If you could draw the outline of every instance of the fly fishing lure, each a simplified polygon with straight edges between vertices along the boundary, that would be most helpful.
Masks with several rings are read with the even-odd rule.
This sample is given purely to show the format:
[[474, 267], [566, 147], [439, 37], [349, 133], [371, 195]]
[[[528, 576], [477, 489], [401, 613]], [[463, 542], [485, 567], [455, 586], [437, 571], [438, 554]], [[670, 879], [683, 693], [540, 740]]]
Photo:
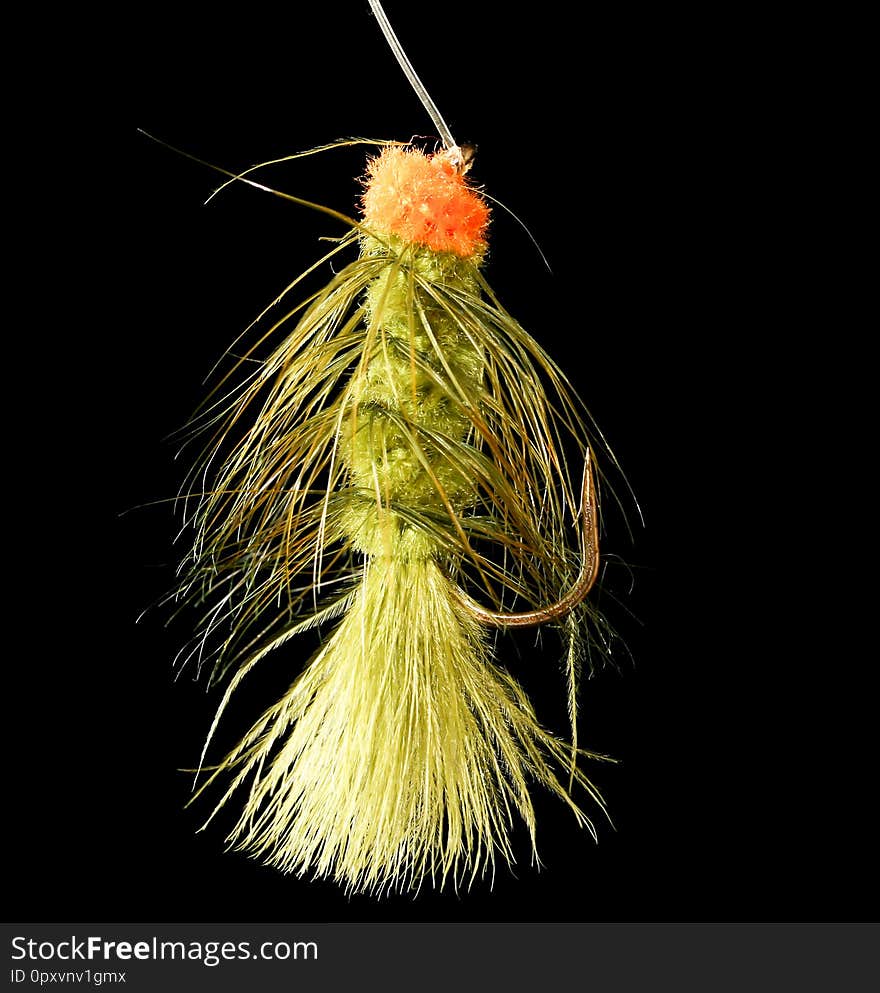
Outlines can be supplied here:
[[[285, 872], [332, 877], [349, 891], [380, 892], [471, 881], [501, 858], [514, 861], [511, 832], [517, 813], [528, 829], [536, 857], [531, 781], [556, 793], [595, 836], [593, 825], [571, 796], [576, 783], [605, 811], [601, 796], [577, 766], [577, 743], [575, 682], [591, 644], [606, 642], [609, 628], [586, 599], [599, 565], [597, 492], [587, 414], [557, 365], [500, 304], [482, 275], [489, 212], [486, 197], [465, 179], [471, 157], [455, 141], [412, 68], [377, 0], [370, 2], [386, 38], [441, 134], [444, 150], [432, 153], [389, 141], [368, 164], [359, 221], [282, 193], [344, 221], [349, 229], [309, 272], [356, 245], [360, 252], [326, 286], [273, 321], [267, 335], [285, 335], [273, 353], [197, 418], [194, 425], [214, 435], [193, 475], [185, 515], [194, 532], [193, 548], [183, 567], [178, 596], [205, 608], [194, 644], [201, 652], [220, 631], [213, 680], [233, 671], [206, 743], [206, 750], [234, 691], [259, 662], [299, 634], [334, 621], [337, 625], [279, 701], [267, 709], [200, 788], [226, 776], [228, 784], [209, 820], [236, 794], [245, 800], [228, 842]], [[571, 742], [544, 730], [520, 684], [493, 660], [493, 639], [504, 627], [555, 624], [566, 642]], [[278, 308], [303, 278], [298, 277], [272, 306]]]

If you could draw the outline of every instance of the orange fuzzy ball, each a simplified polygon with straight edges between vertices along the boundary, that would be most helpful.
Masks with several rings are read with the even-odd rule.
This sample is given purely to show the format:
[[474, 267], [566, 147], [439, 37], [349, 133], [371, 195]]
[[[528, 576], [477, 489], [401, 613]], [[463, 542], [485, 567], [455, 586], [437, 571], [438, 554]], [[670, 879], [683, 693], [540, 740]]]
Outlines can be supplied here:
[[389, 146], [369, 162], [366, 188], [362, 203], [365, 225], [378, 233], [394, 234], [406, 242], [421, 244], [437, 252], [453, 252], [463, 257], [481, 254], [487, 246], [484, 237], [489, 217], [489, 208], [476, 192], [467, 186], [463, 176], [443, 153], [430, 156], [415, 149]]

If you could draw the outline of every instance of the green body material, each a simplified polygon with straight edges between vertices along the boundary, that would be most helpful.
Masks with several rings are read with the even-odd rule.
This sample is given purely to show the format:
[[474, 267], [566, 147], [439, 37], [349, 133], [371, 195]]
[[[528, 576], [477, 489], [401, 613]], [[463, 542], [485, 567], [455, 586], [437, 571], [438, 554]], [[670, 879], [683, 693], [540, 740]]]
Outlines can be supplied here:
[[[437, 305], [414, 277], [477, 296], [478, 288], [474, 263], [451, 253], [439, 253], [393, 240], [391, 247], [398, 261], [384, 269], [367, 290], [369, 352], [361, 373], [354, 373], [347, 430], [341, 436], [340, 455], [349, 472], [350, 484], [373, 499], [351, 515], [346, 528], [357, 549], [371, 555], [385, 554], [395, 558], [428, 558], [436, 551], [436, 540], [407, 522], [394, 507], [447, 516], [465, 510], [476, 498], [473, 478], [448, 454], [470, 441], [475, 428], [466, 408], [479, 404], [485, 359], [448, 311]], [[389, 252], [389, 248], [367, 239], [361, 253]]]

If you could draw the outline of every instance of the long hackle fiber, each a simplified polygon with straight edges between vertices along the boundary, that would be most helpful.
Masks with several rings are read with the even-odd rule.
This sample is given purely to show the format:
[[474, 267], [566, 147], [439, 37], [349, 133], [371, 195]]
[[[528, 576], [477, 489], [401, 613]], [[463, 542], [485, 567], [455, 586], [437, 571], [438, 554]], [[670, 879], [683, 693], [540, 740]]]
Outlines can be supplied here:
[[[560, 797], [591, 832], [592, 825], [570, 794], [576, 783], [604, 810], [602, 799], [577, 766], [577, 748], [543, 729], [519, 683], [493, 661], [489, 634], [467, 608], [463, 591], [500, 611], [551, 604], [571, 585], [579, 567], [578, 501], [565, 450], [586, 458], [591, 449], [578, 400], [551, 359], [498, 304], [480, 272], [488, 210], [444, 157], [391, 148], [371, 164], [363, 222], [324, 257], [330, 260], [357, 240], [361, 256], [338, 272], [327, 288], [278, 318], [273, 333], [296, 317], [296, 326], [249, 376], [203, 414], [196, 427], [214, 431], [186, 508], [195, 536], [179, 595], [206, 608], [195, 648], [205, 654], [216, 637], [214, 679], [233, 673], [209, 736], [209, 743], [233, 692], [257, 663], [270, 656], [282, 663], [297, 633], [336, 621], [338, 625], [279, 701], [268, 709], [200, 787], [229, 777], [214, 813], [237, 796], [245, 800], [229, 842], [285, 872], [334, 878], [347, 890], [375, 892], [469, 882], [501, 860], [513, 862], [512, 826], [524, 821], [535, 853], [536, 825], [530, 790], [536, 783]], [[575, 735], [577, 667], [585, 654], [586, 625], [603, 634], [602, 617], [585, 605], [562, 626], [568, 645], [569, 708]]]
[[333, 636], [283, 698], [263, 715], [224, 764], [241, 768], [231, 788], [248, 785], [247, 804], [230, 839], [280, 869], [332, 877], [347, 889], [374, 891], [416, 887], [424, 877], [438, 884], [468, 882], [501, 857], [513, 861], [509, 835], [517, 813], [535, 841], [535, 819], [529, 792], [530, 781], [549, 788], [569, 804], [582, 824], [588, 823], [552, 770], [568, 761], [568, 748], [541, 728], [519, 684], [492, 664], [484, 632], [455, 605], [448, 580], [431, 560], [400, 562], [379, 558], [371, 561], [352, 607]]

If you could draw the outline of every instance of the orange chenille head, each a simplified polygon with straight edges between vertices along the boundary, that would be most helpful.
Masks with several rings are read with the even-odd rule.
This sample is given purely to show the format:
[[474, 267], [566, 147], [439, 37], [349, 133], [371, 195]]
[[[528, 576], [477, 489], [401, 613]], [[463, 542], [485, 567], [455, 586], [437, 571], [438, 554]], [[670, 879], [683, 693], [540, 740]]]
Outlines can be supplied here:
[[439, 252], [453, 252], [463, 257], [482, 254], [486, 246], [485, 233], [489, 217], [489, 208], [477, 192], [468, 186], [462, 174], [444, 152], [430, 156], [411, 148], [389, 146], [369, 162], [366, 188], [363, 198], [363, 215], [366, 226], [379, 234], [394, 234], [406, 242], [419, 244]]

